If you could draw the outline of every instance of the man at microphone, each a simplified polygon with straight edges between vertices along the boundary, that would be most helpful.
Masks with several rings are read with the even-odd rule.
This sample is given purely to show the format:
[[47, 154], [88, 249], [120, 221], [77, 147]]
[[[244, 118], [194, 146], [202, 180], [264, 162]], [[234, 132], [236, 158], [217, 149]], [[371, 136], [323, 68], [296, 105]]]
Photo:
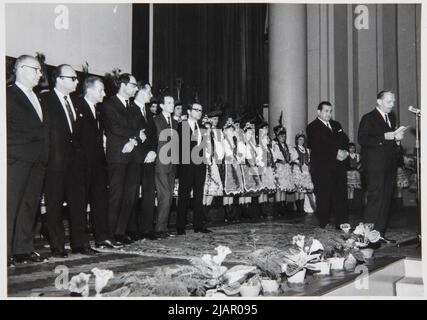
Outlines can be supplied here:
[[364, 219], [366, 223], [374, 223], [374, 228], [381, 233], [382, 238], [389, 243], [394, 241], [386, 238], [385, 235], [389, 219], [390, 205], [393, 193], [394, 185], [396, 179], [397, 163], [397, 146], [403, 138], [403, 130], [396, 132], [396, 116], [391, 112], [394, 106], [395, 100], [395, 96], [391, 91], [383, 90], [377, 94], [377, 105], [373, 110], [362, 117], [359, 127], [358, 138], [358, 142], [362, 147], [361, 155], [367, 186], [367, 203], [364, 213]]

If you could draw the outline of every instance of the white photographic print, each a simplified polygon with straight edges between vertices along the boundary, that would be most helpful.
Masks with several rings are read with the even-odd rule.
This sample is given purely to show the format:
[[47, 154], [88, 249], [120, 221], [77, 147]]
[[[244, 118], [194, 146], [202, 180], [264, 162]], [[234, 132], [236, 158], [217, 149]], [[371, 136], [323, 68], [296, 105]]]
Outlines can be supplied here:
[[[263, 315], [261, 300], [312, 299], [425, 299], [422, 262], [423, 220], [421, 202], [421, 162], [423, 83], [421, 43], [425, 33], [422, 1], [363, 2], [220, 2], [204, 3], [99, 1], [87, 2], [26, 2], [2, 1], [0, 14], [4, 17], [2, 77], [2, 184], [3, 257], [2, 294], [5, 298], [92, 299], [169, 299], [167, 315]], [[213, 300], [240, 300], [229, 304], [185, 306], [181, 300]]]

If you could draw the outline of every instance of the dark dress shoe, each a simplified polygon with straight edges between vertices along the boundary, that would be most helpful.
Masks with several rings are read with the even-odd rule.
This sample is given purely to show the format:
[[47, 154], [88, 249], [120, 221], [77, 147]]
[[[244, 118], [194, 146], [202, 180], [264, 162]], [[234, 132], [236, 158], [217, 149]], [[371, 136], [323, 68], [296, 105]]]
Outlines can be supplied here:
[[100, 249], [117, 249], [121, 247], [121, 245], [117, 245], [113, 244], [110, 240], [106, 240], [95, 244], [95, 248]]
[[99, 252], [95, 250], [90, 247], [85, 247], [81, 248], [76, 248], [72, 249], [72, 253], [75, 254], [91, 255], [95, 255], [95, 254], [99, 253]]
[[367, 247], [366, 248], [377, 250], [377, 249], [381, 248], [381, 242], [379, 241], [375, 243], [369, 243]]
[[115, 239], [118, 242], [124, 244], [129, 244], [133, 243], [132, 239], [128, 236], [116, 236]]
[[154, 240], [158, 240], [158, 239], [154, 233], [144, 233], [142, 234], [141, 235], [141, 239]]
[[206, 228], [202, 228], [204, 229], [195, 229], [195, 233], [212, 233], [212, 231]]
[[393, 244], [397, 243], [397, 241], [393, 239], [390, 239], [384, 236], [381, 237], [383, 238], [379, 241], [381, 241], [388, 244]]
[[166, 238], [173, 237], [173, 235], [165, 231], [161, 232], [158, 232], [156, 235], [156, 237], [160, 238], [164, 238], [162, 239]]
[[67, 255], [66, 251], [53, 251], [52, 256], [52, 257], [57, 258], [66, 258], [68, 257], [68, 253]]
[[136, 241], [137, 241], [141, 240], [141, 236], [137, 234], [129, 234], [128, 236], [131, 240], [135, 242]]
[[7, 261], [8, 260], [7, 266], [10, 267], [15, 267], [15, 261], [13, 257], [8, 257]]
[[177, 235], [186, 235], [186, 231], [183, 229], [178, 229], [177, 231]]
[[45, 260], [40, 254], [36, 252], [33, 252], [29, 254], [19, 254], [14, 256], [14, 258], [15, 262], [20, 263], [34, 262], [37, 263], [43, 262]]

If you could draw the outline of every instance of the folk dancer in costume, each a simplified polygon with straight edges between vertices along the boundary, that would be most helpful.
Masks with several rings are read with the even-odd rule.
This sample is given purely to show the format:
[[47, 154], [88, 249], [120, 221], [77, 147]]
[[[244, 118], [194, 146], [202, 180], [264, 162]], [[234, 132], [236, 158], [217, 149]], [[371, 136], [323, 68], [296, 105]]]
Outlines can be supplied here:
[[222, 131], [217, 128], [220, 112], [221, 111], [211, 112], [203, 119], [202, 124], [207, 129], [206, 134], [206, 147], [205, 154], [207, 163], [203, 202], [204, 209], [206, 213], [204, 217], [208, 217], [208, 211], [215, 196], [223, 196], [223, 185], [220, 172], [220, 168], [224, 157], [223, 138]]
[[396, 212], [400, 212], [403, 206], [403, 189], [408, 188], [410, 185], [409, 177], [410, 173], [406, 168], [405, 162], [407, 162], [402, 146], [399, 142], [398, 148], [397, 163], [397, 167], [396, 182], [394, 196], [394, 203], [393, 207]]
[[295, 147], [291, 149], [291, 160], [293, 164], [293, 178], [295, 185], [295, 191], [296, 203], [297, 209], [300, 214], [304, 214], [304, 205], [305, 195], [307, 195], [309, 200], [312, 207], [314, 206], [314, 198], [312, 193], [314, 188], [309, 170], [310, 160], [310, 154], [308, 149], [306, 146], [306, 135], [302, 132], [295, 135]]
[[355, 189], [362, 189], [362, 185], [360, 172], [361, 168], [361, 163], [360, 154], [356, 152], [356, 145], [353, 143], [349, 143], [349, 156], [347, 159], [347, 188], [349, 204], [349, 210], [352, 210], [354, 206], [354, 195]]
[[224, 154], [224, 162], [225, 172], [223, 185], [224, 189], [224, 195], [223, 202], [225, 209], [225, 221], [240, 220], [240, 211], [236, 210], [236, 206], [233, 206], [233, 197], [241, 195], [243, 192], [243, 178], [240, 164], [244, 159], [244, 145], [238, 141], [235, 131], [235, 127], [233, 123], [230, 122], [225, 124], [224, 129], [224, 138], [223, 142]]
[[[242, 157], [238, 159], [240, 159], [239, 164], [240, 166], [244, 164], [245, 162], [245, 151], [244, 132], [242, 127], [243, 125], [241, 116], [238, 116], [234, 119], [233, 124], [235, 128], [235, 135], [237, 143], [242, 153]], [[245, 202], [244, 191], [244, 189], [242, 193], [242, 194], [237, 197], [237, 206], [235, 206], [234, 211], [235, 211], [234, 215], [238, 217], [239, 221], [242, 216]], [[243, 180], [243, 175], [242, 178]]]
[[258, 213], [254, 210], [254, 206], [251, 206], [253, 196], [258, 196], [262, 189], [261, 181], [259, 172], [257, 164], [258, 164], [260, 151], [259, 151], [255, 141], [255, 128], [254, 124], [247, 122], [243, 129], [244, 135], [245, 157], [244, 162], [241, 166], [243, 174], [244, 196], [244, 200], [243, 213], [244, 217], [251, 219], [253, 218], [257, 218]]
[[276, 193], [276, 204], [278, 208], [279, 215], [290, 213], [292, 210], [291, 206], [290, 208], [291, 202], [288, 200], [295, 189], [295, 185], [293, 179], [291, 163], [291, 157], [289, 149], [286, 143], [286, 129], [283, 127], [276, 129], [277, 133], [277, 141], [273, 141], [273, 151], [275, 155], [276, 161], [276, 173], [277, 179], [278, 189]]
[[275, 172], [276, 165], [275, 164], [276, 160], [273, 151], [272, 142], [268, 134], [268, 123], [263, 121], [259, 127], [259, 148], [260, 152], [259, 171], [261, 178], [262, 192], [258, 198], [258, 202], [261, 207], [261, 216], [266, 216], [266, 206], [268, 202], [268, 198], [269, 194], [276, 193], [277, 187]]

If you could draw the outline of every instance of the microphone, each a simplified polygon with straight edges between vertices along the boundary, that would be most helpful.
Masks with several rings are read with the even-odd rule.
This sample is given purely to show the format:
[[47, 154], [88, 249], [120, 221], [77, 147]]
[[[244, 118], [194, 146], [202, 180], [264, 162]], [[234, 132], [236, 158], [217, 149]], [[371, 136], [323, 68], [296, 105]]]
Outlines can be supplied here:
[[421, 111], [421, 110], [412, 106], [409, 106], [408, 109], [408, 111], [417, 115], [420, 115]]

